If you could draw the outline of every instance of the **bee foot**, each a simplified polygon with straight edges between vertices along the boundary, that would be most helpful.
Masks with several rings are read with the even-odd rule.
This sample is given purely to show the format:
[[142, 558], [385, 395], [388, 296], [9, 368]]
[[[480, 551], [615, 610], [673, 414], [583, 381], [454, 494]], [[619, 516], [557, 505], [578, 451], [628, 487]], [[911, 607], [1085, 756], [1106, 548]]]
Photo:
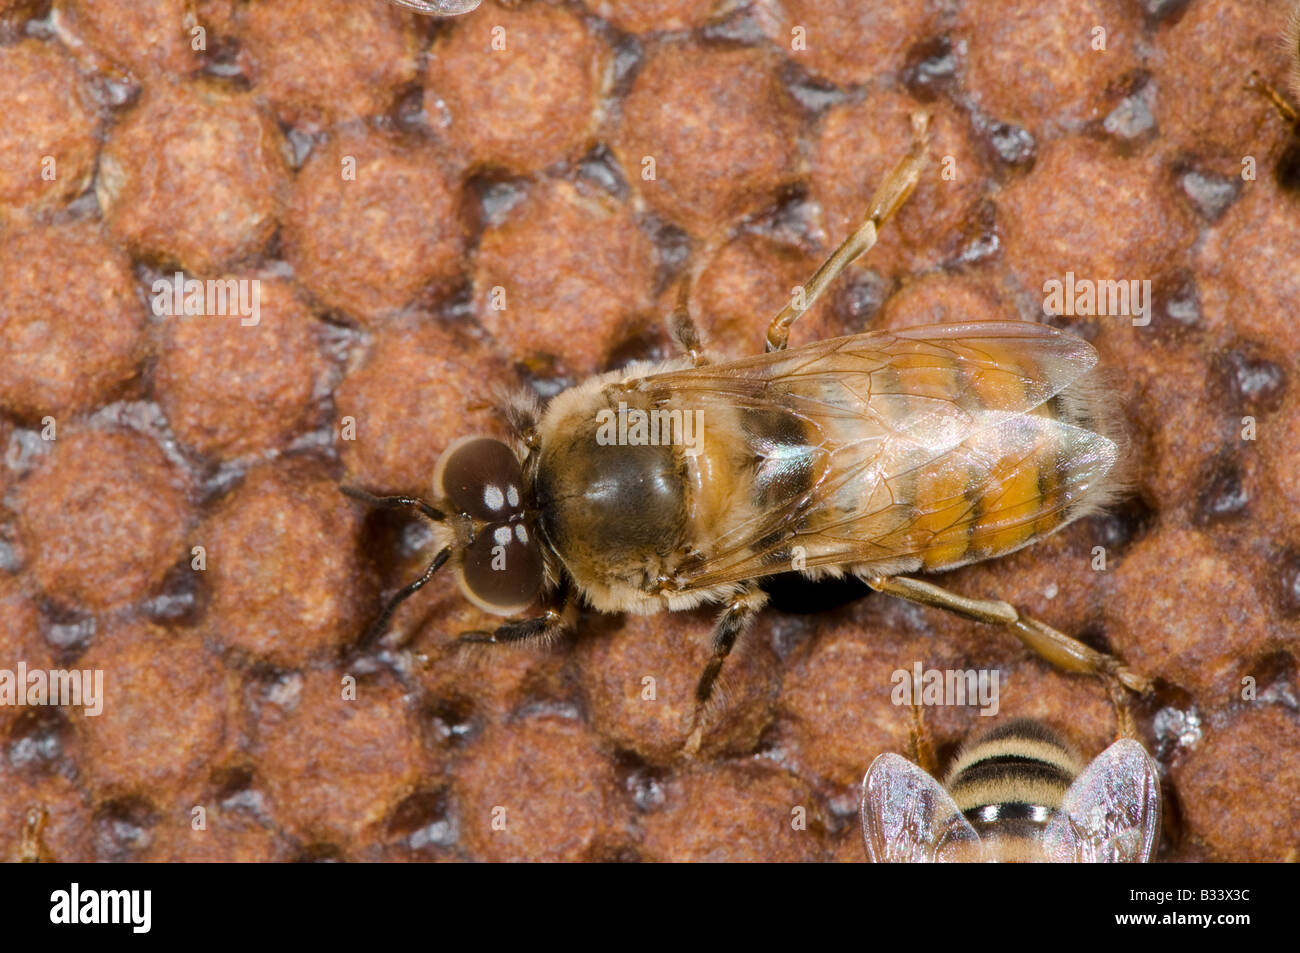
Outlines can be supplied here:
[[697, 726], [693, 730], [683, 745], [681, 750], [684, 755], [693, 758], [698, 755], [702, 743], [703, 731], [703, 726]]

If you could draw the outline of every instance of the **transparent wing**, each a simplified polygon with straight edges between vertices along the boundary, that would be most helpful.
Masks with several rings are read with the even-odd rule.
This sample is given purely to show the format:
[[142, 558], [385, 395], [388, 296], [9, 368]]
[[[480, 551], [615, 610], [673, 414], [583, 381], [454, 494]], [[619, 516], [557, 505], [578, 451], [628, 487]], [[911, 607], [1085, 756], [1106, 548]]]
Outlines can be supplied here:
[[[782, 510], [778, 519], [759, 520], [745, 535], [735, 535], [712, 558], [683, 575], [694, 589], [749, 579], [792, 568], [794, 554], [802, 555], [801, 568], [888, 561], [913, 557], [945, 569], [1023, 544], [1055, 527], [1067, 512], [1101, 482], [1116, 460], [1116, 447], [1109, 439], [1049, 418], [1026, 416], [970, 436], [968, 443], [912, 465], [889, 467], [868, 460], [824, 482], [819, 492], [826, 495]], [[1035, 458], [1041, 448], [1069, 445], [1070, 466], [1057, 472], [1057, 483], [1044, 492]], [[853, 509], [843, 505], [837, 518], [809, 525], [805, 521], [812, 507], [846, 492], [860, 499]], [[1006, 457], [1004, 448], [1020, 445], [1028, 449], [1021, 457]], [[974, 499], [970, 486], [979, 486]]]
[[391, 0], [396, 4], [426, 15], [446, 17], [460, 15], [476, 9], [480, 4], [482, 0]]
[[949, 862], [978, 856], [980, 846], [979, 836], [938, 782], [919, 767], [897, 754], [885, 753], [875, 759], [864, 777], [861, 805], [861, 820], [864, 841], [869, 858], [874, 862]]
[[1054, 819], [1045, 835], [1045, 847], [1052, 860], [1095, 863], [1145, 862], [1149, 859], [1158, 835], [1160, 815], [1160, 788], [1156, 768], [1143, 746], [1135, 739], [1121, 739], [1110, 746], [1077, 777], [1065, 795], [1061, 813]]
[[[703, 411], [706, 422], [739, 407], [756, 426], [747, 437], [769, 491], [759, 513], [721, 538], [707, 560], [681, 575], [688, 588], [702, 588], [783, 571], [796, 550], [806, 568], [925, 555], [958, 545], [975, 547], [1065, 510], [1101, 478], [1115, 461], [1115, 446], [1104, 437], [1035, 411], [1095, 365], [1096, 354], [1086, 342], [1043, 325], [1021, 322], [992, 322], [963, 326], [942, 326], [850, 336], [720, 365], [699, 367], [648, 377], [639, 385], [655, 399]], [[1033, 451], [1065, 447], [1069, 465], [1054, 468], [1053, 481], [1028, 480], [1007, 449]], [[972, 488], [977, 488], [982, 504], [978, 530], [972, 526]], [[798, 440], [782, 439], [782, 421], [797, 423]]]
[[[924, 410], [912, 427], [929, 430], [935, 422], [960, 417], [953, 404], [965, 411], [1020, 413], [1040, 405], [1096, 364], [1096, 352], [1087, 342], [1053, 328], [1030, 322], [1013, 321], [918, 327], [896, 332], [873, 332], [836, 338], [729, 362], [667, 372], [645, 378], [645, 390], [661, 386], [681, 394], [725, 395], [729, 400], [789, 398], [778, 403], [818, 418], [852, 418], [865, 413], [872, 398], [904, 397], [920, 403], [911, 407]], [[946, 371], [978, 372], [984, 381], [976, 391], [953, 395]]]

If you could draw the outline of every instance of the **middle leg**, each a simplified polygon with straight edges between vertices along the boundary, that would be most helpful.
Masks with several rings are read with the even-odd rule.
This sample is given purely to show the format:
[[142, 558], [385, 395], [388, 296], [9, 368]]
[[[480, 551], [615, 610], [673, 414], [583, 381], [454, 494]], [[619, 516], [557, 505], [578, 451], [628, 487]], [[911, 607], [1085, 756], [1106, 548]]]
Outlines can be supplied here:
[[714, 696], [715, 687], [724, 664], [734, 647], [740, 635], [768, 600], [765, 592], [755, 586], [737, 594], [719, 616], [712, 635], [712, 654], [697, 684], [695, 695], [694, 727], [683, 749], [690, 754], [698, 752], [702, 740], [703, 730], [702, 716]]
[[700, 706], [706, 705], [710, 699], [724, 662], [731, 652], [740, 634], [766, 602], [766, 594], [754, 587], [737, 595], [720, 615], [714, 629], [712, 640], [713, 653], [700, 678], [696, 690], [696, 703]]
[[693, 365], [698, 367], [710, 363], [705, 351], [701, 335], [689, 309], [689, 302], [692, 285], [689, 273], [678, 280], [677, 301], [667, 320], [668, 330], [672, 340], [690, 359]]

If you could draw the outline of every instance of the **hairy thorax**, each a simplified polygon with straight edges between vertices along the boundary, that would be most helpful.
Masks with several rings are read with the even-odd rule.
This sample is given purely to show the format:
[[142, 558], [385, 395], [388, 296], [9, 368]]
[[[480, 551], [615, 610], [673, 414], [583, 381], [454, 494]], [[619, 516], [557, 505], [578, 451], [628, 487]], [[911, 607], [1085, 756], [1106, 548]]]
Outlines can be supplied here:
[[656, 372], [679, 369], [679, 361], [605, 374], [557, 396], [539, 422], [537, 459], [530, 475], [540, 529], [590, 603], [598, 610], [647, 613], [688, 607], [723, 597], [737, 587], [684, 591], [680, 574], [714, 555], [716, 541], [752, 515], [752, 452], [737, 429], [732, 411], [683, 406], [671, 398], [636, 389], [635, 383]]

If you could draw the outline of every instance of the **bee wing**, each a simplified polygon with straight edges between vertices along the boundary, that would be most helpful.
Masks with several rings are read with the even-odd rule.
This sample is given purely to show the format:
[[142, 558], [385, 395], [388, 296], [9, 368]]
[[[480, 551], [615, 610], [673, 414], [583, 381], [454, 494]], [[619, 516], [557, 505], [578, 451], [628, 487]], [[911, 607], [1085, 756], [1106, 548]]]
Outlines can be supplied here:
[[[939, 326], [850, 336], [737, 361], [650, 376], [640, 385], [662, 399], [721, 416], [740, 408], [752, 420], [799, 420], [800, 432], [794, 440], [767, 432], [748, 435], [768, 492], [757, 515], [720, 538], [707, 560], [682, 572], [680, 581], [690, 588], [704, 588], [784, 571], [796, 547], [801, 547], [806, 568], [924, 556], [931, 548], [952, 547], [956, 538], [969, 545], [1035, 521], [1069, 505], [1113, 465], [1116, 449], [1108, 439], [1050, 417], [1029, 414], [1095, 365], [1096, 352], [1085, 342], [1046, 326], [1023, 322], [991, 322], [962, 326]], [[991, 472], [989, 447], [1043, 445], [1068, 447], [1072, 465], [1054, 488], [1050, 506], [1020, 485], [1014, 493], [999, 494], [1000, 483], [1017, 479], [1015, 471]], [[964, 494], [966, 473], [979, 480], [986, 505], [972, 536], [971, 505]], [[806, 526], [807, 513], [838, 500], [843, 518]], [[919, 495], [907, 490], [920, 480], [947, 490]]]
[[1045, 847], [1052, 858], [1059, 861], [1104, 863], [1125, 862], [1147, 862], [1154, 847], [1160, 818], [1160, 790], [1157, 770], [1142, 744], [1127, 737], [1116, 742], [1090, 763], [1071, 785], [1063, 800], [1061, 813], [1054, 819], [1045, 835]]
[[[1020, 321], [990, 322], [961, 325], [934, 325], [893, 332], [872, 332], [836, 338], [720, 364], [708, 364], [645, 377], [646, 385], [663, 385], [681, 394], [725, 395], [729, 400], [752, 397], [762, 401], [777, 394], [794, 398], [788, 405], [817, 416], [842, 417], [862, 413], [854, 404], [868, 404], [873, 396], [899, 396], [940, 402], [932, 411], [948, 417], [953, 402], [969, 412], [1000, 410], [1018, 414], [1040, 405], [1096, 364], [1096, 352], [1087, 342], [1046, 325]], [[978, 393], [953, 395], [944, 385], [943, 378], [931, 372], [954, 366], [988, 375], [990, 384]], [[876, 373], [889, 369], [903, 377]], [[778, 385], [800, 385], [788, 391]]]
[[471, 11], [480, 5], [481, 0], [391, 0], [396, 4], [426, 15], [444, 17], [457, 16]]
[[861, 820], [864, 841], [869, 858], [874, 862], [949, 862], [978, 851], [980, 844], [979, 836], [938, 782], [921, 768], [899, 755], [886, 752], [875, 759], [864, 777], [861, 804]]

